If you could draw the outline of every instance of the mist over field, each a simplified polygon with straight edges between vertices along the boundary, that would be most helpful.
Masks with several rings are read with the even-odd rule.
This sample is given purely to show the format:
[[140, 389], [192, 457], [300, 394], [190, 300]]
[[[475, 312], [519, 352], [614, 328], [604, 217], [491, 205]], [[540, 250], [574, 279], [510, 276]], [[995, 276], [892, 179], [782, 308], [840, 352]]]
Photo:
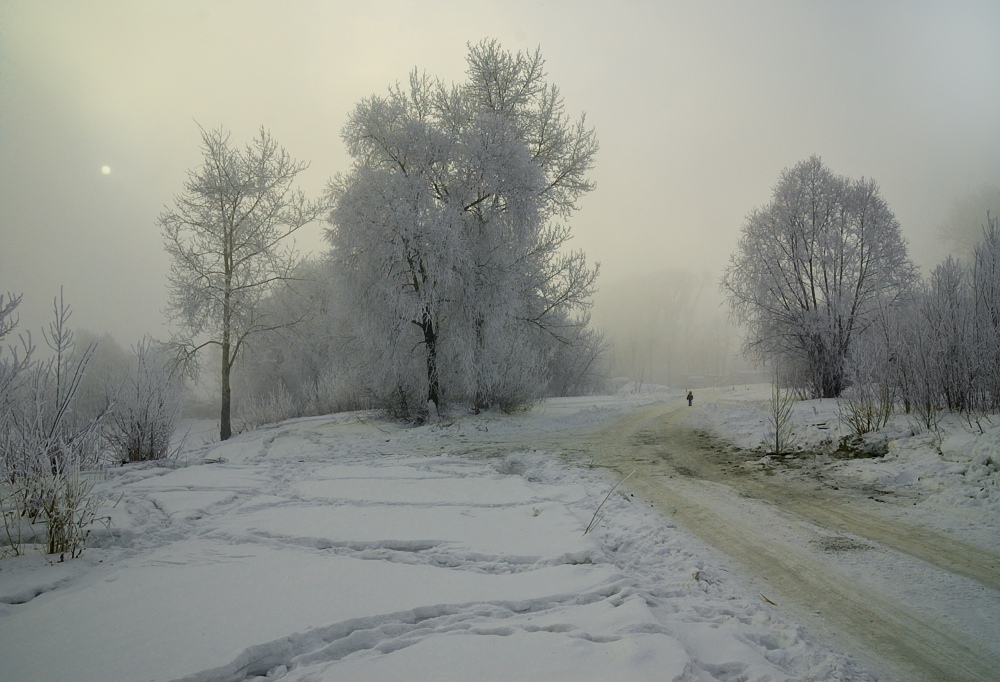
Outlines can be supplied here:
[[[308, 195], [317, 197], [331, 177], [350, 166], [339, 132], [357, 102], [405, 80], [414, 67], [452, 83], [462, 79], [467, 45], [492, 36], [509, 50], [541, 50], [549, 80], [561, 89], [569, 116], [585, 111], [601, 145], [591, 177], [596, 184], [571, 221], [572, 246], [602, 264], [594, 320], [603, 326], [641, 327], [656, 315], [621, 321], [610, 297], [644, 277], [676, 272], [681, 280], [719, 279], [748, 210], [767, 202], [779, 171], [815, 153], [837, 173], [877, 179], [909, 242], [911, 256], [928, 272], [951, 247], [941, 239], [957, 203], [1000, 182], [997, 78], [996, 5], [988, 2], [855, 4], [771, 2], [576, 4], [507, 3], [500, 13], [491, 4], [299, 3], [293, 9], [266, 3], [172, 4], [7, 2], [0, 7], [0, 231], [0, 289], [25, 293], [20, 328], [38, 330], [49, 319], [52, 299], [63, 284], [78, 327], [109, 334], [126, 347], [148, 334], [165, 339], [166, 276], [169, 264], [155, 220], [199, 162], [199, 127], [225, 126], [243, 143], [263, 124], [298, 159], [311, 163], [299, 180]], [[324, 252], [322, 221], [305, 227], [294, 237], [303, 254]], [[636, 285], [636, 306], [673, 314], [657, 302], [668, 292]], [[621, 345], [632, 332], [607, 330]]]

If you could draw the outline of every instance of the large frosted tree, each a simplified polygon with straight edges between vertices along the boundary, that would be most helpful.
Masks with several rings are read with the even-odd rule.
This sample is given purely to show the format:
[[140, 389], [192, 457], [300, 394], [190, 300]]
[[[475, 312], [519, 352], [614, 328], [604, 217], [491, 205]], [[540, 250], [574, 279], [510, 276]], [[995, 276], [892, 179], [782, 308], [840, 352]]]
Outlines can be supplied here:
[[869, 325], [880, 307], [892, 306], [916, 281], [916, 270], [909, 259], [898, 221], [880, 194], [877, 184], [871, 179], [855, 180], [832, 173], [816, 155], [782, 172], [769, 205], [752, 210], [743, 224], [741, 238], [721, 281], [733, 318], [746, 327], [745, 351], [763, 362], [781, 356], [804, 368], [815, 396], [838, 397], [845, 386], [845, 362], [854, 339]]
[[166, 250], [171, 257], [169, 313], [182, 329], [171, 342], [181, 359], [191, 360], [204, 348], [215, 345], [221, 353], [221, 388], [220, 439], [231, 437], [231, 371], [248, 337], [281, 324], [260, 304], [274, 288], [291, 280], [298, 257], [287, 237], [319, 216], [322, 205], [307, 200], [301, 190], [293, 188], [294, 179], [308, 164], [294, 161], [263, 127], [251, 143], [240, 149], [230, 143], [230, 133], [222, 128], [210, 131], [202, 129], [203, 164], [196, 170], [190, 171], [183, 192], [159, 218]]
[[584, 118], [568, 120], [558, 88], [546, 82], [540, 53], [507, 53], [493, 40], [470, 47], [466, 82], [450, 86], [413, 71], [407, 88], [396, 86], [384, 96], [371, 96], [358, 104], [341, 133], [355, 164], [350, 173], [335, 178], [330, 187], [331, 209], [329, 239], [348, 294], [356, 300], [358, 334], [364, 339], [376, 392], [401, 398], [408, 413], [452, 400], [469, 400], [475, 408], [520, 401], [544, 380], [547, 343], [571, 343], [584, 324], [597, 269], [589, 267], [582, 252], [565, 252], [570, 230], [559, 222], [572, 216], [580, 197], [594, 187], [588, 177], [598, 145]]

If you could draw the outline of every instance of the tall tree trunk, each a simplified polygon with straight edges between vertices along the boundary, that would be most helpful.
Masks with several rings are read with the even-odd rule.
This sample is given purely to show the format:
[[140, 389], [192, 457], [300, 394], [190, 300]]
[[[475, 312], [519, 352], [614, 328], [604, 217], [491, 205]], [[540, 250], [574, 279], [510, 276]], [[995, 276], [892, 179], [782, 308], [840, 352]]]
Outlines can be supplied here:
[[476, 378], [475, 384], [474, 407], [474, 413], [478, 414], [483, 410], [488, 409], [490, 405], [490, 397], [487, 391], [482, 373], [483, 358], [485, 357], [485, 343], [483, 331], [484, 320], [481, 316], [477, 316], [474, 324], [476, 333], [476, 364], [479, 374]]
[[224, 331], [224, 339], [222, 345], [221, 388], [220, 440], [224, 441], [230, 438], [232, 434], [231, 425], [231, 394], [230, 373], [231, 369], [229, 333], [228, 329]]
[[225, 283], [223, 308], [221, 383], [220, 441], [226, 441], [232, 436], [231, 423], [231, 387], [230, 378], [232, 359], [231, 352], [231, 335], [232, 313], [230, 305], [232, 269], [230, 253], [227, 252], [225, 259]]
[[431, 318], [428, 312], [424, 311], [420, 325], [424, 335], [424, 341], [427, 351], [427, 366], [428, 400], [434, 403], [435, 409], [440, 414], [440, 388], [437, 364], [436, 347], [436, 332]]

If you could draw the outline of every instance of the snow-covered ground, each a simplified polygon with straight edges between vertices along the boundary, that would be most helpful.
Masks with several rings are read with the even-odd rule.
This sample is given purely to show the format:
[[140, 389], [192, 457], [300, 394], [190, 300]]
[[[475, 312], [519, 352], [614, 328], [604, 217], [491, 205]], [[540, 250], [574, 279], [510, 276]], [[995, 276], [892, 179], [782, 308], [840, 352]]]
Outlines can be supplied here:
[[[760, 451], [761, 458], [746, 462], [746, 466], [772, 468], [783, 474], [822, 478], [827, 484], [869, 489], [872, 494], [899, 503], [909, 521], [957, 535], [994, 552], [1000, 552], [1000, 416], [987, 414], [977, 420], [954, 414], [943, 415], [936, 429], [927, 429], [914, 415], [894, 414], [886, 427], [863, 437], [859, 442], [842, 420], [836, 399], [798, 401], [793, 404], [792, 454], [784, 458], [765, 454], [768, 450], [762, 445], [773, 428], [768, 406], [771, 387], [766, 385], [754, 385], [723, 391], [693, 417], [695, 425], [740, 448]], [[855, 450], [869, 450], [873, 457], [838, 451], [845, 436]]]
[[[557, 442], [551, 435], [589, 429], [660, 400], [679, 400], [679, 394], [663, 394], [550, 400], [520, 414], [471, 416], [413, 429], [357, 413], [295, 420], [212, 444], [192, 434], [180, 459], [169, 465], [132, 465], [113, 470], [100, 482], [113, 523], [110, 532], [98, 528], [82, 558], [58, 564], [37, 553], [0, 560], [0, 678], [14, 680], [509, 680], [874, 680], [856, 660], [825, 647], [743, 580], [719, 554], [680, 530], [653, 508], [619, 488], [602, 503], [616, 481], [600, 469], [568, 464], [550, 449], [509, 447], [507, 440]], [[886, 458], [822, 461], [832, 472], [886, 488], [934, 487], [924, 513], [945, 507], [972, 526], [997, 517], [997, 428], [982, 434], [895, 436]], [[760, 394], [730, 392], [702, 411], [702, 424], [747, 447], [759, 442]], [[804, 403], [796, 407], [813, 427], [828, 417], [824, 404]]]

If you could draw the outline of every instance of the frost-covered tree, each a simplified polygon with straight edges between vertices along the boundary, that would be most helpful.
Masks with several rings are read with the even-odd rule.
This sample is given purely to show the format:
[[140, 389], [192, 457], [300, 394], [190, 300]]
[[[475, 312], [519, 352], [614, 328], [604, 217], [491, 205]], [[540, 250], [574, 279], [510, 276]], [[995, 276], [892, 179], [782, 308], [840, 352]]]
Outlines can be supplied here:
[[671, 385], [697, 383], [708, 377], [720, 382], [734, 370], [732, 348], [737, 347], [736, 331], [719, 308], [722, 298], [713, 288], [713, 279], [708, 271], [700, 273], [683, 270], [664, 270], [633, 276], [602, 285], [601, 294], [595, 305], [594, 319], [606, 330], [614, 345], [611, 361], [614, 376], [631, 378], [637, 381]]
[[955, 257], [967, 263], [972, 261], [975, 248], [983, 236], [982, 225], [983, 215], [1000, 215], [1000, 185], [984, 185], [959, 197], [953, 201], [941, 222], [937, 227], [938, 236], [948, 246]]
[[928, 289], [924, 297], [922, 311], [925, 324], [921, 333], [931, 341], [931, 360], [935, 367], [935, 382], [945, 409], [956, 411], [967, 411], [974, 402], [976, 378], [980, 371], [979, 358], [975, 351], [975, 324], [968, 270], [958, 262], [949, 257], [932, 272]]
[[[21, 302], [22, 295], [9, 294], [5, 296], [0, 294], [0, 434], [7, 434], [7, 426], [11, 418], [18, 388], [32, 362], [33, 346], [28, 342], [19, 348], [16, 344], [4, 345], [8, 343], [10, 334], [16, 329], [18, 322], [17, 309]], [[0, 435], [0, 443], [4, 437]]]
[[308, 166], [292, 159], [264, 128], [243, 150], [230, 144], [230, 133], [222, 129], [202, 132], [203, 166], [189, 173], [183, 192], [159, 218], [167, 252], [171, 257], [169, 313], [182, 329], [171, 343], [181, 360], [192, 361], [200, 349], [215, 345], [221, 352], [221, 412], [220, 439], [231, 437], [231, 370], [249, 336], [275, 327], [277, 323], [259, 305], [271, 291], [290, 279], [298, 257], [286, 238], [321, 214], [321, 203], [308, 201], [300, 190], [293, 189], [294, 178]]
[[604, 331], [587, 327], [579, 330], [579, 337], [572, 343], [555, 343], [555, 351], [548, 363], [547, 372], [549, 379], [548, 387], [546, 391], [546, 396], [566, 396], [592, 394], [605, 390], [608, 380], [608, 365], [610, 346]]
[[109, 391], [109, 386], [118, 386], [126, 379], [130, 370], [130, 354], [109, 333], [97, 334], [81, 328], [76, 333], [76, 356], [92, 345], [94, 349], [76, 396], [74, 412], [83, 419], [94, 419], [108, 410], [115, 402], [114, 391]]
[[972, 289], [976, 334], [975, 353], [979, 359], [980, 369], [977, 379], [980, 387], [979, 402], [981, 408], [995, 410], [1000, 409], [1000, 224], [996, 215], [987, 214], [987, 224], [983, 226], [982, 241], [974, 247], [972, 277]]
[[466, 82], [451, 86], [414, 72], [407, 88], [396, 86], [386, 95], [369, 97], [357, 105], [341, 133], [355, 164], [349, 174], [335, 178], [329, 189], [333, 205], [328, 236], [343, 284], [359, 315], [356, 323], [376, 393], [411, 415], [450, 400], [467, 400], [476, 408], [520, 400], [543, 385], [549, 342], [572, 343], [584, 325], [597, 270], [588, 266], [582, 253], [565, 251], [570, 231], [557, 220], [568, 218], [578, 207], [579, 198], [594, 187], [587, 177], [598, 146], [582, 115], [575, 123], [567, 118], [558, 88], [546, 82], [540, 53], [507, 53], [493, 40], [470, 47]]
[[[8, 464], [8, 471], [14, 477], [28, 477], [45, 472], [55, 475], [68, 467], [89, 468], [99, 464], [99, 453], [95, 436], [100, 415], [78, 414], [76, 400], [79, 388], [97, 345], [93, 341], [79, 353], [75, 333], [69, 324], [73, 312], [61, 293], [53, 302], [53, 317], [47, 328], [43, 328], [42, 337], [51, 354], [46, 360], [27, 361], [9, 414], [11, 426], [3, 435], [6, 439], [0, 449]], [[31, 335], [21, 338], [22, 364], [34, 354], [35, 348]], [[8, 348], [13, 362], [17, 363], [16, 349]]]
[[[885, 389], [909, 413], [915, 413], [923, 427], [936, 428], [941, 412], [947, 410], [964, 413], [971, 421], [1000, 407], [1000, 261], [1000, 236], [995, 219], [988, 216], [981, 240], [974, 248], [971, 268], [950, 257], [936, 267], [928, 279], [903, 300], [902, 305], [884, 310], [863, 338], [857, 352], [852, 354], [852, 375], [855, 383], [870, 384], [871, 388]], [[863, 386], [854, 386], [853, 393], [865, 390]]]
[[[294, 284], [275, 291], [262, 305], [275, 320], [288, 322], [282, 328], [256, 335], [247, 341], [244, 360], [234, 375], [234, 385], [241, 396], [235, 408], [245, 423], [265, 423], [293, 416], [320, 414], [370, 407], [370, 402], [358, 387], [364, 383], [354, 374], [354, 359], [358, 352], [357, 340], [350, 335], [350, 321], [356, 313], [348, 308], [335, 279], [331, 263], [325, 258], [310, 258], [296, 268]], [[282, 407], [277, 411], [269, 411], [269, 407]]]
[[782, 172], [770, 203], [749, 213], [743, 225], [740, 240], [722, 279], [722, 288], [727, 295], [732, 318], [746, 327], [745, 351], [763, 362], [778, 355], [807, 366], [813, 394], [823, 397], [838, 397], [845, 386], [845, 364], [853, 339], [867, 327], [880, 307], [891, 306], [914, 283], [916, 275], [897, 221], [872, 179], [855, 180], [833, 174], [815, 155]]
[[934, 269], [929, 278], [907, 298], [903, 306], [891, 311], [874, 326], [879, 334], [884, 334], [888, 343], [881, 368], [886, 370], [883, 380], [892, 383], [894, 395], [901, 399], [906, 413], [914, 412], [924, 427], [935, 428], [942, 410], [968, 411], [975, 402], [977, 378], [982, 368], [975, 347], [975, 323], [969, 271], [957, 261], [950, 257]]

